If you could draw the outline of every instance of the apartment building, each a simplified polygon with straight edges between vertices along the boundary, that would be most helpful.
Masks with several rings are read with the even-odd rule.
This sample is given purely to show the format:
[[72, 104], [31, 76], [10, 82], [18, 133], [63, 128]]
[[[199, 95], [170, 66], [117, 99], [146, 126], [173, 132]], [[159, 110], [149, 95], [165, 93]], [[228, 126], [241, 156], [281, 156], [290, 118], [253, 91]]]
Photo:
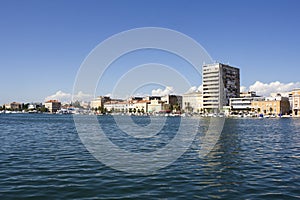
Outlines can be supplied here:
[[255, 99], [252, 101], [252, 105], [251, 105], [254, 111], [260, 114], [282, 115], [287, 114], [288, 114], [290, 110], [290, 107], [289, 98], [280, 96], [279, 95], [275, 97], [268, 97], [263, 100], [258, 100], [260, 99], [255, 100]]
[[236, 98], [230, 98], [230, 104], [229, 102], [230, 108], [230, 110], [234, 112], [248, 112], [252, 111], [252, 101], [254, 100], [258, 101], [262, 101], [265, 99], [256, 95], [256, 92], [252, 91], [249, 92], [244, 92], [240, 93], [240, 97]]
[[11, 102], [13, 103], [4, 104], [4, 108], [6, 109], [10, 109], [16, 111], [23, 109], [23, 104], [21, 103], [15, 102]]
[[59, 110], [61, 109], [61, 102], [60, 102], [56, 100], [48, 100], [50, 101], [46, 101], [45, 104], [45, 108], [46, 108], [48, 109], [50, 113], [55, 113]]
[[291, 92], [292, 96], [292, 112], [294, 116], [300, 116], [300, 89], [295, 89]]
[[162, 95], [161, 100], [164, 104], [164, 110], [167, 111], [180, 111], [182, 107], [182, 96], [176, 95], [165, 95], [167, 96], [163, 96]]
[[227, 65], [219, 63], [212, 64], [208, 64], [203, 66], [202, 74], [203, 80], [203, 107], [205, 112], [210, 113], [217, 113], [222, 112], [224, 106], [229, 106], [229, 102], [230, 98], [235, 98], [239, 97], [240, 91], [240, 72], [239, 68], [237, 68]]

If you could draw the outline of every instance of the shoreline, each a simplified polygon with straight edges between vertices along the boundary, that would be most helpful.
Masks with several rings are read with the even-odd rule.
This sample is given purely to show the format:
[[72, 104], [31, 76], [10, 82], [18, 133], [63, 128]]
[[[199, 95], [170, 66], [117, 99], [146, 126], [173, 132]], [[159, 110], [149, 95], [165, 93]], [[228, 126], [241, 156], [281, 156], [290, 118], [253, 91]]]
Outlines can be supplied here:
[[37, 114], [42, 115], [81, 115], [86, 116], [84, 115], [103, 116], [122, 116], [143, 117], [149, 117], [147, 116], [156, 117], [180, 117], [201, 118], [223, 118], [223, 117], [227, 119], [278, 119], [285, 118], [300, 119], [300, 116], [292, 116], [288, 115], [276, 116], [270, 115], [260, 116], [230, 115], [220, 115], [212, 114], [208, 115], [190, 114], [141, 114], [137, 114], [117, 113], [97, 114], [91, 113], [58, 113], [38, 112], [28, 112], [16, 111], [12, 111], [10, 112], [0, 112], [0, 115], [9, 115], [28, 114], [33, 115]]

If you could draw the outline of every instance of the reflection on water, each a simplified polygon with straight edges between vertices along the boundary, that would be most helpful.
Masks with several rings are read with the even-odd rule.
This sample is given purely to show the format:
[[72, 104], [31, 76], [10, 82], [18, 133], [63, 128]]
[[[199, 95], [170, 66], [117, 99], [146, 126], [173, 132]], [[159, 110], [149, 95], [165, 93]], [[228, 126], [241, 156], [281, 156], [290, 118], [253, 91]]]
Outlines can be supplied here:
[[[188, 151], [175, 162], [169, 166], [160, 170], [158, 174], [140, 176], [114, 170], [97, 161], [83, 146], [76, 132], [73, 121], [71, 116], [55, 115], [12, 115], [0, 115], [0, 193], [1, 199], [86, 199], [99, 198], [104, 199], [125, 198], [129, 199], [156, 198], [187, 199], [300, 199], [300, 175], [299, 169], [300, 163], [300, 119], [226, 119], [224, 129], [217, 143], [209, 154], [204, 158], [198, 156], [201, 149], [201, 139], [208, 128], [204, 125], [210, 122], [203, 119], [200, 124], [199, 133]], [[110, 117], [102, 116], [98, 119], [105, 121], [105, 128], [111, 131], [110, 139], [116, 144], [134, 151], [141, 150], [150, 151], [163, 146], [174, 137], [175, 126], [177, 118], [168, 118], [166, 127], [163, 132], [148, 140], [138, 140], [134, 141], [124, 133], [119, 132]]]

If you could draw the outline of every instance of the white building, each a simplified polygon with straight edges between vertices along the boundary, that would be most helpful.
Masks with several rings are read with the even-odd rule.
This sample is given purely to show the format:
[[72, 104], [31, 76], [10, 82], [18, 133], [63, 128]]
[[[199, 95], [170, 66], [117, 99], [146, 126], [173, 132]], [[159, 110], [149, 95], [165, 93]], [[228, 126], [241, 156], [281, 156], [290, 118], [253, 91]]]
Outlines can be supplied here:
[[150, 104], [148, 104], [148, 112], [151, 113], [157, 113], [162, 111], [163, 109], [163, 105], [164, 105], [162, 101], [157, 99], [154, 99], [150, 101]]
[[61, 109], [61, 102], [60, 102], [56, 100], [48, 100], [50, 101], [46, 101], [45, 104], [45, 108], [46, 108], [48, 109], [50, 113], [55, 113], [59, 110]]
[[250, 91], [252, 92], [242, 92], [240, 93], [240, 97], [236, 98], [230, 98], [230, 103], [229, 103], [231, 112], [232, 111], [243, 111], [248, 112], [252, 110], [252, 102], [254, 99], [259, 100], [263, 100], [265, 99], [258, 96], [256, 96], [256, 92]]
[[108, 101], [110, 102], [106, 102], [103, 104], [104, 108], [105, 109], [109, 112], [119, 112], [124, 113], [128, 112], [128, 103], [125, 101]]
[[205, 112], [213, 112], [215, 113], [222, 112], [223, 106], [229, 106], [229, 99], [239, 97], [240, 91], [240, 69], [227, 65], [219, 63], [204, 65], [202, 73], [203, 73], [203, 106]]
[[133, 108], [136, 114], [137, 113], [147, 113], [148, 111], [148, 104], [151, 102], [147, 100], [141, 100], [134, 103], [134, 108]]
[[230, 98], [230, 106], [231, 110], [240, 111], [251, 111], [251, 104], [253, 100], [253, 98], [251, 97], [246, 97], [242, 98]]
[[183, 94], [182, 99], [182, 109], [186, 112], [193, 112], [202, 113], [203, 111], [203, 97], [202, 92], [195, 92], [191, 93]]
[[292, 92], [292, 112], [294, 116], [300, 116], [300, 89], [294, 89]]

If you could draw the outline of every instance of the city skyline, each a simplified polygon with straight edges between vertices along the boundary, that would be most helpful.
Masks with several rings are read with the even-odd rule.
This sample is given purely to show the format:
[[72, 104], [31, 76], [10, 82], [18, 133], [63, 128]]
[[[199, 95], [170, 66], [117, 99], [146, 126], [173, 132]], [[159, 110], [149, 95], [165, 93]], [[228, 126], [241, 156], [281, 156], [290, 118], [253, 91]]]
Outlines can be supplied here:
[[[298, 1], [250, 1], [246, 2], [232, 1], [192, 1], [188, 3], [181, 1], [167, 1], [161, 2], [157, 1], [145, 2], [131, 1], [113, 2], [103, 1], [91, 1], [87, 3], [82, 1], [70, 2], [66, 1], [58, 2], [40, 2], [36, 1], [18, 2], [14, 1], [2, 2], [0, 16], [1, 28], [0, 47], [1, 83], [0, 104], [8, 103], [13, 101], [26, 102], [44, 101], [46, 97], [57, 95], [67, 96], [72, 93], [73, 84], [78, 70], [81, 64], [90, 51], [101, 42], [110, 36], [129, 29], [148, 26], [157, 27], [163, 27], [179, 31], [193, 38], [204, 47], [214, 60], [241, 68], [241, 85], [250, 90], [262, 91], [264, 95], [272, 90], [287, 91], [300, 86], [299, 77], [300, 70], [297, 66], [297, 54], [300, 50], [299, 37], [300, 30], [298, 20], [300, 16], [297, 10], [300, 4]], [[173, 88], [172, 84], [167, 87], [150, 87], [141, 93], [163, 92], [168, 93]], [[193, 73], [188, 71], [185, 75], [191, 77], [191, 82], [195, 88], [200, 86], [202, 81], [193, 76]], [[124, 61], [128, 68], [148, 60], [141, 59], [137, 62], [130, 57]], [[97, 95], [105, 95], [111, 92], [113, 83], [108, 80], [106, 91], [97, 91]], [[157, 54], [156, 60], [163, 62], [169, 59], [168, 55]], [[175, 61], [167, 63], [177, 69], [181, 68]], [[112, 70], [110, 74], [116, 74], [117, 70]], [[156, 53], [150, 52], [151, 56]]]

